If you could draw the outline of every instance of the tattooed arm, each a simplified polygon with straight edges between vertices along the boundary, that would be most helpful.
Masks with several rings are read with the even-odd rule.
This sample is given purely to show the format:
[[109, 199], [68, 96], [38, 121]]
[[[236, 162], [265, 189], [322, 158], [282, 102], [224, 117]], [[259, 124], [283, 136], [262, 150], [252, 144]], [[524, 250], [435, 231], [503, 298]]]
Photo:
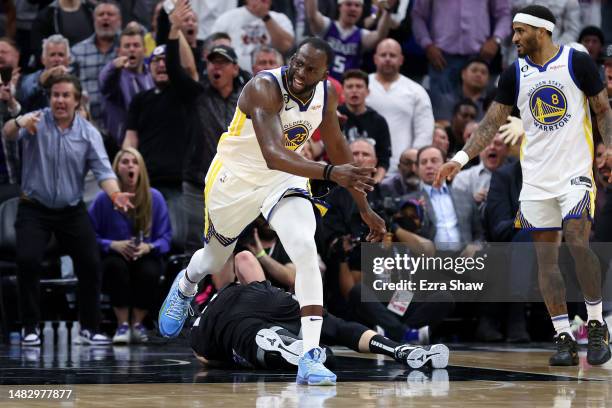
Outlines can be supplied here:
[[612, 110], [610, 107], [608, 99], [607, 89], [605, 87], [601, 92], [589, 98], [589, 103], [595, 114], [598, 128], [604, 143], [608, 149], [612, 147]]
[[[500, 126], [505, 123], [512, 110], [512, 106], [493, 102], [477, 129], [472, 135], [462, 150], [468, 155], [470, 159], [476, 156], [490, 144], [498, 131]], [[445, 179], [450, 180], [461, 170], [461, 164], [451, 159], [439, 169], [433, 184], [435, 187], [439, 187]]]
[[493, 102], [483, 119], [462, 150], [466, 152], [471, 159], [475, 157], [490, 144], [501, 126], [505, 123], [512, 110], [512, 106], [501, 104], [497, 102]]

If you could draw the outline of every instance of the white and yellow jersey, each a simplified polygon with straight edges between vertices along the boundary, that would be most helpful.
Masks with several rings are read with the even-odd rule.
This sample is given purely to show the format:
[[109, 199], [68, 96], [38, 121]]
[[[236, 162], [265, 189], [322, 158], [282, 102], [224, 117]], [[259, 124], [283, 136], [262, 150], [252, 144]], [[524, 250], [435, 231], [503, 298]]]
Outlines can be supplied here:
[[516, 66], [517, 105], [520, 111], [526, 135], [521, 146], [520, 157], [523, 176], [523, 185], [520, 197], [520, 201], [547, 199], [560, 196], [574, 189], [579, 189], [593, 191], [594, 185], [592, 172], [593, 154], [593, 140], [591, 119], [587, 97], [579, 87], [572, 66], [572, 48], [561, 46], [557, 54], [542, 67], [530, 61], [528, 57], [519, 59]]
[[[221, 137], [217, 149], [217, 154], [224, 166], [228, 168], [239, 178], [257, 185], [266, 185], [279, 182], [287, 178], [288, 174], [282, 171], [270, 170], [267, 166], [260, 148], [251, 119], [237, 107], [234, 116], [227, 130]], [[287, 66], [276, 69], [261, 72], [257, 75], [269, 75], [275, 78], [280, 88], [283, 100], [283, 105], [279, 113], [283, 131], [284, 144], [287, 149], [299, 152], [320, 124], [326, 108], [327, 90], [327, 81], [322, 81], [318, 83], [311, 98], [304, 104], [292, 94], [287, 83], [286, 74]]]

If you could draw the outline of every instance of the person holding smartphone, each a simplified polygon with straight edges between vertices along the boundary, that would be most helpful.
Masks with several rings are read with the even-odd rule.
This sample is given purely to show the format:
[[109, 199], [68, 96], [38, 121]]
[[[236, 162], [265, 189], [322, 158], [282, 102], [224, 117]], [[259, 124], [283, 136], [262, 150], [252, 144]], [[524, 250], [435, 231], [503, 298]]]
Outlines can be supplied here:
[[134, 208], [125, 213], [117, 211], [108, 197], [100, 192], [88, 212], [95, 231], [98, 244], [102, 254], [102, 262], [104, 274], [104, 289], [109, 295], [117, 320], [118, 326], [112, 343], [139, 343], [148, 341], [146, 330], [142, 322], [151, 306], [150, 300], [157, 289], [159, 278], [162, 273], [162, 257], [169, 251], [172, 234], [167, 207], [163, 197], [159, 191], [150, 187], [148, 175], [143, 158], [137, 150], [132, 148], [125, 148], [118, 152], [113, 163], [113, 169], [118, 178], [121, 191], [133, 193]]

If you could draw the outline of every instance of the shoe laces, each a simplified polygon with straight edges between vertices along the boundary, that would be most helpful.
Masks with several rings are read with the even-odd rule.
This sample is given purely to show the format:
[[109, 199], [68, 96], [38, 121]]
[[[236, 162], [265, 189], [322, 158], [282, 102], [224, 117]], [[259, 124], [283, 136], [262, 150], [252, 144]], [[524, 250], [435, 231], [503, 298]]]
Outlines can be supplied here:
[[568, 334], [564, 333], [561, 333], [555, 340], [555, 342], [557, 347], [557, 351], [560, 352], [571, 352], [572, 346], [572, 339]]
[[166, 316], [175, 320], [181, 320], [188, 314], [192, 316], [195, 314], [191, 306], [190, 298], [183, 298], [177, 293], [170, 299], [169, 303], [168, 308], [166, 312]]
[[323, 349], [319, 348], [314, 348], [306, 354], [308, 358], [305, 359], [308, 363], [310, 365], [321, 363], [323, 360], [325, 355], [325, 351]]
[[404, 344], [404, 345], [397, 346], [395, 350], [394, 349], [395, 358], [400, 360], [404, 360], [407, 356], [409, 352], [415, 348], [414, 346]]
[[604, 340], [606, 337], [607, 327], [603, 325], [596, 321], [593, 321], [588, 323], [588, 343], [590, 347], [598, 348], [602, 348], [606, 347]]

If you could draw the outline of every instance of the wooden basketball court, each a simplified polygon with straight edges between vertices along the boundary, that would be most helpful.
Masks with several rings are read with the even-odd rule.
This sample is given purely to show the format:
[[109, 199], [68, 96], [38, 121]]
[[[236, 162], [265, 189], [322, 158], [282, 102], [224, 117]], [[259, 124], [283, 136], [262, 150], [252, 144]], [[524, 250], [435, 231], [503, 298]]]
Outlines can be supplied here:
[[[202, 367], [192, 355], [187, 344], [179, 342], [165, 345], [96, 348], [76, 346], [63, 350], [25, 349], [18, 346], [0, 346], [0, 407], [158, 407], [210, 407], [214, 406], [237, 407], [249, 406], [262, 407], [471, 407], [609, 407], [612, 403], [612, 361], [601, 367], [591, 367], [586, 362], [585, 350], [581, 351], [580, 366], [567, 368], [549, 367], [547, 363], [551, 350], [549, 344], [533, 344], [522, 347], [479, 345], [450, 345], [451, 355], [449, 366], [445, 369], [411, 370], [389, 359], [373, 355], [361, 354], [345, 349], [334, 349], [334, 370], [339, 377], [336, 387], [309, 387], [295, 385], [295, 371], [255, 371], [240, 369], [209, 369]], [[39, 391], [44, 390], [71, 390], [71, 398], [62, 400], [14, 397], [19, 390], [21, 396], [28, 396], [23, 390]]]

